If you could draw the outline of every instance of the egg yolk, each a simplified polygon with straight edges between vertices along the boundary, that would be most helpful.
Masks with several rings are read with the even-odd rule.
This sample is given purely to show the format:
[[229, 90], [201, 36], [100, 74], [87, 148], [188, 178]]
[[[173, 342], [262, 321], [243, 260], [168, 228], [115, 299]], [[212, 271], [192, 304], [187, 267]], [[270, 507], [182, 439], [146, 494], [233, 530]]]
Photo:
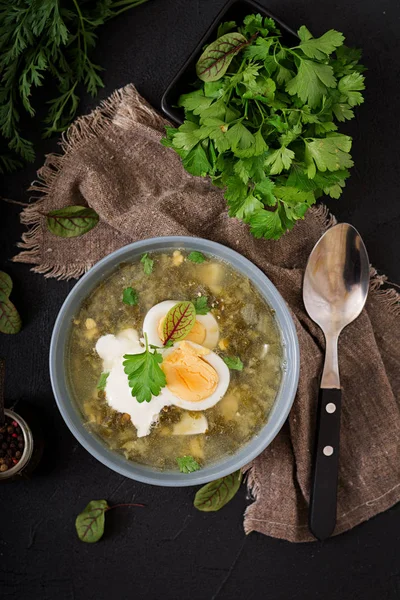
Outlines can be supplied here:
[[[204, 326], [200, 322], [196, 320], [194, 325], [192, 329], [188, 335], [184, 339], [201, 345], [204, 343], [206, 336], [206, 330]], [[158, 334], [161, 340], [163, 340], [163, 326], [165, 317], [160, 320], [158, 327]]]
[[182, 399], [191, 402], [198, 402], [207, 398], [215, 391], [219, 380], [218, 375], [214, 368], [201, 357], [209, 353], [207, 349], [198, 349], [185, 342], [181, 342], [178, 348], [165, 357], [161, 366], [166, 376], [166, 385], [171, 392]]

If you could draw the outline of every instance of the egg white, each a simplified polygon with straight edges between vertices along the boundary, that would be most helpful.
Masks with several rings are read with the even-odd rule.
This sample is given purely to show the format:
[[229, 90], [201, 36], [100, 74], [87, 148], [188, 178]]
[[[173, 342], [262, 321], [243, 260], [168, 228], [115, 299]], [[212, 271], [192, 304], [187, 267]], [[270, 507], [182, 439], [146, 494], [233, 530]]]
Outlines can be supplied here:
[[[160, 338], [158, 332], [158, 327], [159, 323], [166, 315], [171, 308], [176, 305], [179, 301], [168, 300], [157, 304], [148, 311], [144, 319], [143, 326], [143, 333], [148, 335], [147, 336], [149, 344], [157, 346], [162, 346], [163, 342]], [[205, 315], [196, 315], [196, 320], [203, 325], [206, 331], [206, 336], [202, 346], [211, 349], [215, 348], [217, 346], [219, 338], [219, 329], [218, 322], [210, 312]]]

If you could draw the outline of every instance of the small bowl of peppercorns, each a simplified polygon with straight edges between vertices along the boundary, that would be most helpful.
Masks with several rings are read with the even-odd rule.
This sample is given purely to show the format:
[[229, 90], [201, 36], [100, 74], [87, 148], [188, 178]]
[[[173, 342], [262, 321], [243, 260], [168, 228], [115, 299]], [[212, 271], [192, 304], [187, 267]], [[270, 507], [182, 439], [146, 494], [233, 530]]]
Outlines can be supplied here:
[[20, 473], [28, 463], [32, 455], [33, 447], [33, 438], [31, 430], [23, 418], [13, 411], [6, 409], [4, 410], [5, 418], [4, 424], [0, 426], [0, 480], [8, 479]]

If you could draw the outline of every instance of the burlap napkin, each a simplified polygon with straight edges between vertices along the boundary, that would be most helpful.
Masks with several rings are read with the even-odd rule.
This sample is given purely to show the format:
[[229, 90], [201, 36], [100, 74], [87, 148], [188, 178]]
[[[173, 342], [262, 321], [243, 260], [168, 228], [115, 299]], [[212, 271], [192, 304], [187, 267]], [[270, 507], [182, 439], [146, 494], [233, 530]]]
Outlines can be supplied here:
[[[22, 252], [13, 260], [33, 264], [36, 272], [60, 278], [78, 277], [103, 256], [125, 244], [146, 237], [173, 234], [195, 235], [218, 241], [239, 251], [262, 269], [278, 288], [291, 308], [301, 346], [301, 369], [299, 389], [289, 419], [276, 439], [248, 468], [248, 485], [255, 499], [245, 514], [244, 526], [247, 533], [256, 530], [265, 534], [297, 542], [312, 540], [307, 527], [311, 454], [319, 378], [322, 368], [324, 341], [320, 330], [307, 316], [303, 307], [301, 290], [303, 271], [311, 249], [324, 230], [335, 222], [323, 206], [310, 210], [305, 220], [277, 242], [253, 239], [245, 225], [227, 216], [223, 196], [207, 180], [192, 177], [185, 172], [177, 155], [159, 144], [165, 122], [138, 94], [131, 84], [116, 93], [89, 116], [79, 119], [70, 129], [62, 143], [63, 156], [49, 156], [32, 188], [41, 192], [41, 198], [22, 212], [22, 222], [30, 226], [21, 243]], [[340, 339], [340, 365], [343, 394], [337, 533], [345, 531], [396, 503], [400, 498], [400, 415], [398, 402], [400, 389], [400, 314], [399, 297], [393, 289], [381, 289], [384, 279], [372, 271], [370, 293], [366, 309], [358, 319], [344, 331]], [[67, 240], [54, 237], [46, 229], [43, 212], [72, 204], [88, 204], [100, 214], [101, 223], [84, 237]]]

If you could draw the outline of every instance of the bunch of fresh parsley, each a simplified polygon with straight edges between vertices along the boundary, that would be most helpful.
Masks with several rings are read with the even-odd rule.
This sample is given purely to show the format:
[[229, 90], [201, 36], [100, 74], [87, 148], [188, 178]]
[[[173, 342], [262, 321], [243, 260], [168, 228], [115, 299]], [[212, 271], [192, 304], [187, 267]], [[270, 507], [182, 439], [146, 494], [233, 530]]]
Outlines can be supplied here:
[[[90, 55], [96, 43], [96, 29], [111, 18], [147, 0], [69, 0], [65, 2], [58, 0], [0, 0], [0, 129], [3, 145], [7, 147], [6, 152], [0, 154], [0, 172], [11, 171], [21, 166], [21, 159], [33, 162], [35, 154], [32, 142], [24, 136], [22, 124], [24, 111], [31, 117], [35, 117], [35, 109], [32, 99], [34, 88], [41, 86], [47, 81], [56, 89], [56, 94], [50, 102], [45, 120], [44, 136], [48, 136], [65, 130], [75, 116], [79, 101], [79, 93], [84, 89], [94, 97], [103, 83], [100, 75], [101, 67], [91, 61]], [[24, 122], [26, 130], [30, 126]]]
[[350, 137], [337, 132], [337, 123], [354, 118], [353, 107], [363, 103], [364, 69], [359, 63], [361, 51], [344, 46], [344, 35], [332, 29], [315, 39], [304, 25], [298, 30], [299, 42], [295, 47], [284, 46], [274, 20], [258, 15], [248, 15], [239, 29], [234, 22], [224, 23], [219, 28], [218, 39], [205, 49], [197, 64], [198, 79], [195, 90], [180, 97], [179, 104], [185, 110], [185, 121], [178, 129], [168, 128], [163, 144], [174, 149], [181, 157], [186, 170], [195, 176], [209, 176], [215, 185], [224, 189], [230, 216], [242, 219], [256, 238], [278, 239], [302, 217], [322, 193], [337, 199], [341, 194], [353, 162], [349, 153], [352, 141]]

